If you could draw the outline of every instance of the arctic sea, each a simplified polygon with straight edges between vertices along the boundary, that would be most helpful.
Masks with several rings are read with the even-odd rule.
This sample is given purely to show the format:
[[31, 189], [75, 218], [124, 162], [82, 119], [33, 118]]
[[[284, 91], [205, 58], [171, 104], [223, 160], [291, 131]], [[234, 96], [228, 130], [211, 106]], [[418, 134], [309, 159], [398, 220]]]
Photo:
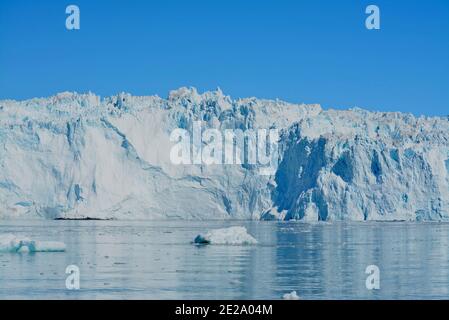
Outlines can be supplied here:
[[[295, 222], [189, 221], [1, 221], [0, 234], [10, 233], [35, 239], [66, 242], [67, 250], [61, 253], [0, 253], [0, 299], [281, 299], [284, 294], [295, 290], [302, 299], [449, 299], [449, 223], [374, 222], [354, 223], [326, 223], [308, 224]], [[245, 226], [260, 244], [252, 246], [222, 246], [218, 245], [196, 246], [191, 243], [195, 236], [208, 230], [231, 226]], [[66, 289], [66, 268], [70, 264], [80, 268], [80, 290], [71, 291]], [[365, 271], [370, 264], [380, 268], [380, 290], [368, 290], [365, 283], [368, 276]]]

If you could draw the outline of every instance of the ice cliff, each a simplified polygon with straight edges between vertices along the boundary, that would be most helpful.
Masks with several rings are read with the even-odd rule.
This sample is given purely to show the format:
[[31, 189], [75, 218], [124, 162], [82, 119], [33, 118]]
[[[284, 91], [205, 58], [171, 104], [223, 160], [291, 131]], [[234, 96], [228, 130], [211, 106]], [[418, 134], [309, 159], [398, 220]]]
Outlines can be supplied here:
[[[193, 88], [181, 88], [170, 93], [166, 100], [156, 96], [140, 97], [124, 94], [102, 99], [92, 94], [61, 93], [53, 97], [20, 101], [0, 100], [0, 219], [56, 218], [173, 219], [295, 219], [307, 221], [364, 220], [449, 220], [449, 118], [414, 117], [410, 114], [370, 112], [359, 109], [345, 111], [323, 110], [317, 105], [302, 105], [253, 98], [233, 100], [219, 90], [200, 94]], [[278, 166], [272, 176], [261, 176], [253, 165], [174, 165], [170, 160], [170, 133], [177, 128], [190, 129], [194, 121], [202, 121], [205, 128], [236, 129], [278, 128], [280, 133]]]

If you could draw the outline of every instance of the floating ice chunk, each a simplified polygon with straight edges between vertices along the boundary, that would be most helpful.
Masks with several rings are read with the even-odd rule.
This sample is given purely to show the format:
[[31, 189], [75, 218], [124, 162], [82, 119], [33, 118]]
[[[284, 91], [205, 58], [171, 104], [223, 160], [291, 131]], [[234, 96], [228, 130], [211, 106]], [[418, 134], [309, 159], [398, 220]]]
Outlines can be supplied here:
[[194, 243], [199, 244], [206, 244], [229, 245], [250, 245], [257, 244], [257, 240], [253, 237], [249, 235], [245, 227], [236, 226], [238, 227], [234, 227], [219, 229], [212, 230], [203, 235], [202, 233], [195, 238]]
[[63, 252], [66, 250], [66, 246], [63, 242], [49, 241], [32, 241], [33, 246], [34, 244], [33, 252]]
[[33, 252], [61, 252], [65, 251], [66, 247], [64, 243], [60, 242], [48, 241], [38, 241], [32, 240], [28, 238], [23, 237], [19, 237], [12, 234], [7, 234], [3, 235], [0, 235], [0, 252], [16, 252], [20, 253]]
[[283, 300], [299, 300], [300, 298], [297, 294], [297, 292], [296, 291], [292, 291], [291, 293], [284, 294], [283, 296]]

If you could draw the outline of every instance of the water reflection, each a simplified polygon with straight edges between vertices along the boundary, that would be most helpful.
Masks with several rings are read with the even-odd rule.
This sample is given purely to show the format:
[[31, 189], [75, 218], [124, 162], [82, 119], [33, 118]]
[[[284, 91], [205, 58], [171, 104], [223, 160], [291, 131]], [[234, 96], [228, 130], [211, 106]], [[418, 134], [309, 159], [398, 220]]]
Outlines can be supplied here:
[[[262, 222], [166, 222], [144, 221], [130, 222], [62, 221], [2, 222], [0, 233], [15, 233], [40, 239], [64, 241], [67, 246], [67, 253], [0, 254], [0, 299], [18, 298], [125, 299], [279, 299], [284, 293], [296, 290], [303, 299], [396, 299], [449, 298], [449, 225], [442, 223], [322, 223], [318, 224]], [[257, 246], [195, 246], [190, 243], [197, 234], [209, 229], [224, 227], [243, 224], [260, 242]], [[65, 267], [71, 264], [79, 265], [81, 273], [81, 291], [69, 291], [65, 289]], [[368, 291], [365, 286], [365, 267], [373, 264], [379, 266], [381, 273], [381, 290]]]

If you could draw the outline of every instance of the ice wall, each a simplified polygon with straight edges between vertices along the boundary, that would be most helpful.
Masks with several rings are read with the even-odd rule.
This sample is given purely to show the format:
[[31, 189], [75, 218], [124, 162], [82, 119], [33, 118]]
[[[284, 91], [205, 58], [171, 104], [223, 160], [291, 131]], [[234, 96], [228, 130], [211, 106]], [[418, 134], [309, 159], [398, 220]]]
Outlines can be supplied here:
[[[445, 220], [449, 218], [449, 122], [447, 118], [418, 118], [408, 114], [370, 112], [359, 109], [345, 111], [323, 110], [317, 105], [299, 105], [253, 98], [233, 100], [219, 90], [200, 94], [193, 88], [181, 88], [170, 93], [167, 99], [156, 97], [135, 97], [125, 93], [103, 99], [93, 94], [62, 93], [53, 97], [23, 101], [0, 101], [0, 218], [46, 218], [181, 219], [299, 219], [307, 221], [330, 220]], [[252, 165], [174, 165], [170, 160], [170, 133], [177, 128], [191, 129], [194, 121], [201, 121], [204, 128], [247, 130], [277, 128], [281, 133], [279, 144], [279, 163], [273, 176], [262, 176]]]

